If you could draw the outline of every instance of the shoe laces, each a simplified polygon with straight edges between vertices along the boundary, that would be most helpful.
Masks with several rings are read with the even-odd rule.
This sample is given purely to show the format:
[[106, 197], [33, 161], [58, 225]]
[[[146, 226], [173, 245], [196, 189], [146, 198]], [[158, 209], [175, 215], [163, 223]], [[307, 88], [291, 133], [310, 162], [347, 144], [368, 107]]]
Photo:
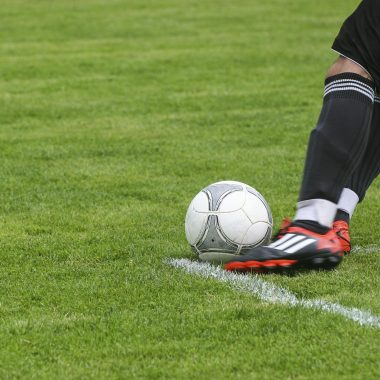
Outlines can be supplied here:
[[278, 239], [280, 238], [287, 233], [288, 229], [291, 225], [292, 224], [292, 220], [288, 217], [287, 217], [283, 219], [279, 229], [275, 235], [274, 234], [274, 239]]
[[342, 220], [338, 220], [333, 223], [333, 228], [337, 233], [340, 232], [348, 232], [349, 228], [348, 223]]

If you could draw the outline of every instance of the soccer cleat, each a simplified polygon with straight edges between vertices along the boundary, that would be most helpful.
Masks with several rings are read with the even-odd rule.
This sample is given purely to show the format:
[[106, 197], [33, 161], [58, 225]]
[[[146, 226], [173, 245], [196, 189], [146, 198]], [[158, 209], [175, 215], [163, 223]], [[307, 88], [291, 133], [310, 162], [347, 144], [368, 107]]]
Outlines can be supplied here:
[[276, 234], [273, 236], [272, 240], [273, 242], [276, 241], [282, 237], [286, 234], [288, 229], [291, 225], [292, 221], [290, 218], [287, 217], [283, 219], [280, 227]]
[[294, 269], [331, 269], [337, 266], [342, 260], [344, 252], [338, 237], [333, 229], [329, 230], [326, 234], [319, 234], [303, 228], [295, 226], [289, 226], [285, 234], [276, 241], [268, 246], [257, 247], [224, 265], [225, 270], [243, 272], [251, 271], [259, 273], [268, 272], [287, 272]]
[[346, 254], [350, 252], [351, 250], [351, 245], [349, 233], [349, 228], [348, 223], [342, 220], [338, 220], [333, 223], [333, 229], [336, 233], [339, 239], [343, 249]]
[[[349, 227], [346, 221], [338, 220], [333, 223], [333, 229], [337, 234], [345, 254], [349, 254], [351, 250], [351, 246], [349, 232]], [[286, 234], [288, 229], [291, 225], [292, 221], [290, 218], [284, 218], [281, 224], [280, 228], [277, 233], [273, 236], [272, 241], [275, 242]]]

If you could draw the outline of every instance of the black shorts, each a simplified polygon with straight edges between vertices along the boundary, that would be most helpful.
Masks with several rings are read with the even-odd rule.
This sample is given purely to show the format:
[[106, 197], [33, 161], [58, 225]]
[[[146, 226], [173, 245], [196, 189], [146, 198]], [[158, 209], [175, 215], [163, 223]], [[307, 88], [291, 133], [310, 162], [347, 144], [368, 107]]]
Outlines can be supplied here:
[[343, 56], [353, 60], [364, 68], [371, 75], [375, 82], [378, 92], [380, 88], [380, 0], [363, 0], [351, 16], [347, 18], [333, 44], [332, 49]]

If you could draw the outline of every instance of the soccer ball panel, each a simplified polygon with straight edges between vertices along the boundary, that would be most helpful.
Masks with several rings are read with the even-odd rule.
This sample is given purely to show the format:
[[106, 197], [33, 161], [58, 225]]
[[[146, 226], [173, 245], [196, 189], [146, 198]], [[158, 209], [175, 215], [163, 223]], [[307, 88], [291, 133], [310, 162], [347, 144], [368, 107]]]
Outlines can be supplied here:
[[208, 198], [206, 194], [200, 191], [193, 200], [190, 205], [187, 212], [185, 222], [185, 231], [187, 239], [190, 245], [194, 245], [200, 240], [204, 233], [207, 224], [208, 216], [208, 208], [209, 203]]
[[193, 211], [201, 213], [208, 213], [210, 210], [209, 206], [210, 202], [208, 195], [203, 191], [200, 191], [195, 197], [191, 203], [189, 207], [189, 212], [191, 207]]
[[260, 244], [266, 242], [266, 238], [268, 234], [268, 229], [270, 234], [271, 232], [271, 226], [270, 224], [269, 226], [267, 222], [257, 222], [253, 224], [251, 224], [251, 225], [247, 230], [241, 241], [241, 245], [255, 246]]
[[209, 262], [215, 264], [221, 264], [226, 263], [234, 259], [239, 257], [239, 254], [236, 254], [223, 252], [207, 251], [208, 252], [203, 252], [199, 253], [199, 260]]
[[236, 182], [230, 182], [224, 181], [209, 185], [209, 186], [202, 190], [208, 194], [211, 200], [210, 211], [220, 211], [219, 206], [225, 196], [232, 192], [238, 192], [243, 190], [243, 186]]
[[[266, 210], [266, 217], [271, 225], [273, 225], [272, 213], [270, 208], [264, 197], [255, 189], [247, 185], [247, 188], [249, 195], [253, 195], [253, 196], [261, 201]], [[252, 197], [249, 197], [249, 199], [252, 199]], [[249, 205], [248, 203], [248, 207], [250, 207]], [[267, 219], [263, 219], [261, 220], [265, 220]]]
[[196, 249], [200, 252], [213, 251], [234, 253], [237, 249], [237, 245], [232, 242], [227, 241], [225, 237], [221, 232], [218, 220], [220, 218], [215, 215], [211, 215], [208, 217], [207, 226], [205, 232], [201, 239], [197, 244]]
[[269, 219], [269, 215], [268, 210], [266, 206], [262, 201], [262, 200], [255, 195], [250, 192], [247, 192], [247, 198], [243, 208], [245, 213], [250, 220], [252, 224], [262, 221], [268, 221]]
[[244, 210], [233, 211], [235, 212], [226, 213], [222, 213], [218, 215], [219, 224], [222, 232], [225, 237], [229, 240], [237, 244], [243, 244], [242, 242], [247, 230], [252, 226], [251, 222], [243, 211]]
[[228, 193], [219, 200], [220, 205], [219, 203], [218, 211], [222, 213], [232, 213], [241, 209], [242, 209], [245, 204], [246, 200], [246, 191], [242, 188], [241, 187], [240, 191], [234, 191], [234, 188], [230, 190], [233, 191]]

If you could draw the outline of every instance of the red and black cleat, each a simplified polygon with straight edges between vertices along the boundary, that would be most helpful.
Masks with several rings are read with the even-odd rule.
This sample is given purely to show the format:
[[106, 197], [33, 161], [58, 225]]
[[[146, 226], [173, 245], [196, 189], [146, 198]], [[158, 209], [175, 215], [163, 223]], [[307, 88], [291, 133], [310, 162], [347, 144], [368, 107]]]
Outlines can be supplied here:
[[289, 226], [285, 234], [273, 243], [268, 246], [257, 247], [226, 264], [224, 268], [229, 271], [246, 272], [266, 273], [289, 272], [298, 269], [333, 269], [341, 262], [344, 255], [344, 252], [338, 237], [333, 229], [329, 230], [326, 234], [319, 234], [297, 226]]
[[[339, 239], [345, 254], [350, 253], [351, 249], [351, 245], [349, 231], [349, 227], [348, 223], [343, 220], [338, 220], [333, 223], [333, 229], [336, 233]], [[289, 218], [284, 218], [281, 224], [280, 228], [274, 236], [273, 235], [272, 241], [275, 242], [286, 234], [288, 230], [292, 223], [292, 220]]]
[[275, 242], [286, 234], [288, 229], [291, 225], [293, 220], [288, 217], [287, 217], [283, 219], [280, 227], [276, 234], [273, 236], [272, 241]]
[[346, 254], [350, 253], [351, 249], [351, 245], [349, 233], [349, 228], [348, 223], [342, 220], [338, 220], [333, 223], [333, 229], [336, 233], [339, 239], [343, 249]]

